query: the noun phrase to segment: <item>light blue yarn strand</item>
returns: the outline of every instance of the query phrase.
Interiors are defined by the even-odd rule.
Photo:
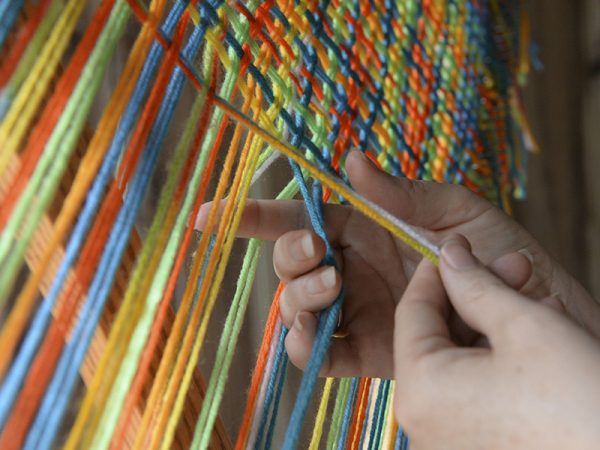
[[[53,435],[48,432],[56,433],[72,392],[78,373],[78,368],[83,361],[112,285],[142,200],[158,158],[159,150],[167,130],[179,93],[169,89],[166,97],[167,113],[168,117],[166,122],[162,122],[149,139],[152,145],[145,155],[137,172],[110,236],[97,273],[90,288],[89,297],[92,301],[85,304],[81,316],[87,320],[79,322],[74,334],[77,344],[66,348],[46,396],[51,400],[44,403],[40,412],[42,419],[44,411],[51,415],[36,423],[45,426],[41,447],[45,448],[52,443]]]
[[[88,297],[91,301],[85,304],[81,314],[81,319],[75,330],[73,340],[78,344],[68,346],[63,353],[53,380],[49,388],[38,417],[44,418],[44,413],[49,414],[44,408],[54,409],[52,416],[46,419],[53,430],[59,425],[59,420],[66,406],[76,379],[78,369],[85,355],[100,316],[129,237],[135,218],[156,163],[160,149],[171,120],[183,86],[184,76],[182,72],[176,70],[171,79],[156,122],[148,140],[148,146],[128,191],[125,201],[109,238],[96,275],[92,283]],[[197,42],[191,42],[186,49],[187,56],[193,55],[199,46]],[[38,423],[43,424],[44,420],[40,419]]]
[[[159,60],[164,50],[159,44],[155,43],[143,68],[133,94],[99,172],[87,196],[84,206],[65,250],[65,255],[47,296],[38,309],[29,331],[25,337],[23,344],[0,389],[0,429],[5,423],[34,356],[52,317],[52,311],[70,270],[75,261],[92,221],[96,216],[97,210],[103,197],[103,193],[116,165],[125,142],[134,124],[140,109],[143,104],[147,90],[151,83]],[[169,15],[164,26],[164,31],[170,35],[185,8],[184,2],[178,2]]]
[[[0,0],[0,46],[3,45],[19,14],[24,5],[24,0]]]
[[[287,355],[285,355],[285,337],[287,336],[288,330],[285,326],[282,325],[278,341],[272,370],[268,381],[263,408],[262,414],[254,446],[254,448],[259,448],[262,442],[270,413],[278,377],[282,367],[284,359],[287,360]]]
[[[24,379],[31,359],[40,340],[40,336],[45,330],[45,324],[41,323],[41,319],[46,315],[49,320],[53,305],[53,302],[43,301],[36,315],[12,366],[8,373],[0,390],[0,425],[4,424],[8,414],[20,387]],[[127,9],[121,7],[116,10],[115,15],[111,15],[112,24],[121,28],[112,34],[106,33],[101,34],[101,38],[109,44],[109,48],[114,48],[117,40],[124,26]],[[108,61],[107,59],[102,60],[96,59],[96,64],[100,67],[105,67]],[[85,114],[86,108],[89,103],[89,99],[82,107],[81,115]],[[97,56],[96,48],[90,57],[90,61]],[[90,89],[95,89],[98,85],[97,81]],[[73,105],[68,103],[67,108],[73,109]],[[81,90],[81,85],[78,84],[76,89]]]
[[[331,336],[337,326],[337,322],[344,296],[344,289],[342,288],[340,293],[332,305],[320,314],[317,327],[317,332],[309,360],[302,379],[301,384],[288,426],[282,449],[287,450],[294,450],[297,446],[304,419],[321,367],[330,344]],[[290,162],[298,185],[304,199],[314,232],[325,241],[327,250],[325,260],[326,264],[335,266],[332,249],[326,235],[320,195],[320,186],[315,182],[313,195],[310,193],[300,169],[295,162]]]
[[[337,448],[339,450],[343,450],[346,442],[352,416],[354,404],[359,382],[359,378],[353,378],[351,384],[350,393],[348,397],[343,417],[342,425]]]
[[[378,449],[381,436],[381,431],[383,427],[383,422],[385,407],[387,404],[387,400],[389,389],[390,380],[382,380],[379,386],[375,405],[369,440],[368,450],[374,449]]]
[[[409,448],[409,441],[408,437],[404,432],[403,428],[399,425],[398,431],[396,435],[395,447],[395,450],[408,450]]]
[[[284,352],[283,356],[283,360],[281,366],[279,379],[276,390],[275,394],[275,398],[273,404],[273,411],[272,411],[270,423],[265,444],[265,450],[270,450],[272,446],[273,437],[278,417],[278,411],[282,394],[283,392],[286,376],[288,364],[288,358],[287,353]]]

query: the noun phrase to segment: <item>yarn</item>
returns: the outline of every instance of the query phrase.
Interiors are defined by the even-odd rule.
[[[268,181],[285,155],[294,176],[275,198],[302,197],[311,227],[327,246],[323,264],[335,265],[324,212],[326,202],[350,205],[420,254],[437,264],[440,249],[415,228],[352,190],[343,164],[349,150],[357,150],[390,175],[462,184],[510,211],[510,196],[524,196],[527,150],[537,150],[518,92],[529,72],[530,27],[525,6],[515,1],[273,0],[174,0],[104,0],[95,3],[70,0],[0,1],[0,349],[0,448],[95,448],[233,448],[220,416],[228,392],[247,311],[253,307],[252,290],[263,242],[250,238],[242,256],[233,248],[251,187]],[[284,345],[287,330],[279,318],[280,285],[272,302],[249,386],[236,389],[246,400],[235,437],[235,450],[250,448],[407,448],[409,440],[393,417],[393,381],[369,379],[318,379],[344,300],[344,291],[319,316],[314,344],[290,415],[282,405],[291,371]],[[198,366],[210,340],[216,347],[206,383]],[[227,280],[236,283],[224,318],[216,314]],[[202,204],[212,199],[200,239],[194,239],[194,226]],[[220,320],[220,336],[211,336],[210,324]],[[313,416],[312,397],[318,387],[321,397]],[[124,48],[125,64],[116,63]]]

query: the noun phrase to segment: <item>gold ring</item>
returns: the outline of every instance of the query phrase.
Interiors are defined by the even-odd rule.
[[[336,329],[332,334],[332,338],[341,339],[345,338],[350,334],[347,330],[343,328],[343,316],[342,311],[341,309],[338,315],[338,319]]]

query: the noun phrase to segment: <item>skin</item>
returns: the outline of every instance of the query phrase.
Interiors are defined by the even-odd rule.
[[[339,272],[319,277],[328,269],[318,266],[325,253],[324,243],[311,231],[303,203],[299,201],[250,200],[245,209],[238,232],[239,236],[276,240],[273,258],[275,271],[286,286],[281,299],[282,322],[291,329],[285,343],[291,361],[301,369],[307,363],[315,336],[318,312],[333,302],[343,282],[347,291],[343,308],[342,328],[349,334],[343,339],[334,339],[322,369],[322,376],[366,376],[388,378],[393,376],[393,337],[395,309],[421,259],[419,255],[351,207],[326,204],[324,210],[327,233],[334,249]],[[410,224],[437,244],[458,233],[467,238],[476,257],[502,280],[528,297],[544,301],[574,319],[579,325],[595,334],[600,334],[600,308],[578,283],[569,276],[541,247],[530,234],[503,212],[463,187],[391,177],[375,167],[360,152],[354,151],[346,159],[346,169],[353,188],[367,198]],[[468,326],[452,309],[448,318],[453,339],[463,345],[487,346],[485,336]],[[209,202],[201,208],[197,221],[197,228],[202,229],[212,206]]]
[[[396,390],[395,395],[396,416],[411,438],[411,448],[419,450],[430,449],[596,449],[600,440],[600,429],[597,425],[597,418],[600,413],[600,386],[596,375],[600,369],[600,342],[573,320],[541,302],[535,302],[506,285],[473,256],[465,239],[455,236],[443,245],[439,271],[426,260],[421,263],[411,280],[396,310],[395,344],[394,349]],[[460,347],[452,338],[447,318],[451,308],[455,309],[470,327],[488,337],[489,348]]]

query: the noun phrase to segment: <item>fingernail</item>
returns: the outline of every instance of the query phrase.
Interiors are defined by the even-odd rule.
[[[361,159],[365,161],[369,161],[368,157],[366,156],[364,152],[357,150],[356,152],[360,157]]]
[[[453,268],[461,271],[470,269],[476,266],[477,262],[471,253],[464,247],[455,241],[449,241],[443,245],[441,252],[442,256],[447,263]]]
[[[308,281],[307,289],[310,294],[317,294],[326,290],[334,287],[336,282],[336,277],[335,268],[332,266],[316,275],[313,275]]]
[[[304,311],[297,313],[294,322],[293,326],[299,333],[306,329],[313,327],[314,322],[312,319],[312,313]]]
[[[208,217],[210,209],[210,204],[206,203],[202,205],[201,206],[196,217],[195,226],[195,228],[202,231],[204,228],[208,219]]]
[[[333,266],[329,267],[321,273],[320,277],[322,281],[323,285],[326,289],[329,289],[334,287],[336,282],[336,272],[335,268]]]
[[[294,327],[300,332],[303,330],[306,323],[304,318],[302,318],[302,313],[300,312],[299,311],[296,315],[294,323]]]
[[[296,240],[293,244],[291,250],[292,255],[295,259],[300,261],[312,258],[315,256],[315,249],[312,237],[310,234],[305,234],[304,236]]]
[[[518,252],[525,256],[530,262],[532,265],[534,261],[534,258],[531,252],[525,248],[518,250]]]
[[[556,311],[560,313],[566,313],[565,307],[561,300],[558,292],[550,294],[550,296],[541,299],[540,302],[552,308]]]
[[[380,170],[378,166],[363,152],[361,151],[359,151],[360,154],[362,159],[368,163],[371,167],[379,171]]]

